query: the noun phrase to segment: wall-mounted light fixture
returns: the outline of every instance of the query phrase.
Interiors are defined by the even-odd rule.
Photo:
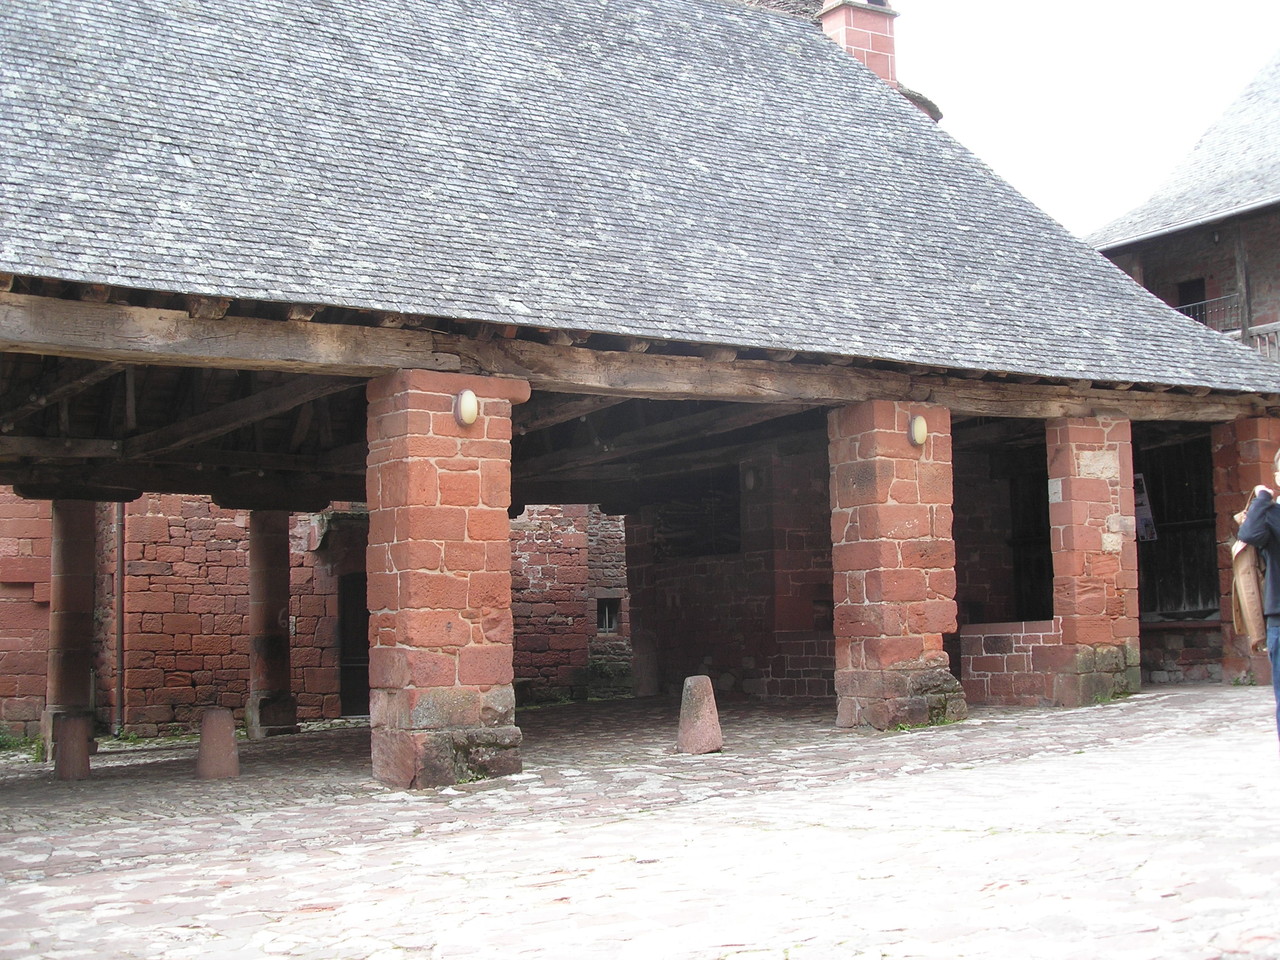
[[[928,432],[928,427],[925,418],[917,414],[910,419],[908,427],[908,437],[911,443],[916,446],[923,446],[927,440]]]
[[[474,424],[478,418],[479,412],[479,402],[475,393],[469,389],[464,389],[457,393],[454,399],[454,418],[459,425],[466,426]]]

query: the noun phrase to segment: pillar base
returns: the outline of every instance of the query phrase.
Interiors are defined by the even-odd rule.
[[[246,734],[249,739],[263,739],[274,736],[296,734],[301,731],[297,721],[297,709],[296,700],[292,695],[268,694],[251,694],[245,710]]]
[[[372,732],[372,756],[374,777],[383,783],[399,789],[421,789],[515,774],[523,770],[519,750],[522,736],[517,726],[471,727],[442,730],[408,730],[392,728],[375,728]]]
[[[87,753],[91,756],[98,752],[98,743],[92,732],[95,718],[91,711],[78,707],[70,707],[53,705],[45,708],[41,715],[39,735],[43,746],[43,757],[46,762],[55,761],[56,749],[54,734],[57,718],[68,716],[84,716],[89,718],[88,727]]]
[[[837,727],[869,726],[881,730],[902,726],[936,725],[964,720],[968,715],[967,703],[961,683],[946,668],[931,666],[918,668],[879,670],[842,670],[836,672],[837,704]]]

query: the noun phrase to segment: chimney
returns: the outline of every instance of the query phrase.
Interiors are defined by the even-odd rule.
[[[899,14],[890,8],[887,0],[827,0],[819,15],[821,26],[825,34],[862,62],[894,88],[899,88],[896,76],[893,27],[893,21]]]

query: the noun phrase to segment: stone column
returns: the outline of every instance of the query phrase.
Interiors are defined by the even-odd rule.
[[[1270,663],[1265,651],[1255,654],[1250,652],[1247,638],[1237,637],[1232,626],[1231,592],[1232,570],[1230,548],[1238,528],[1234,516],[1246,507],[1251,490],[1260,483],[1275,488],[1273,459],[1280,446],[1280,418],[1243,418],[1230,423],[1215,425],[1212,432],[1214,502],[1219,579],[1222,599],[1222,625],[1224,650],[1223,669],[1224,681],[1251,679],[1258,684],[1270,683]]]
[[[50,632],[46,679],[46,705],[42,718],[41,729],[46,758],[54,759],[55,717],[66,714],[75,716],[88,715],[92,701],[92,684],[96,556],[95,529],[95,502],[80,500],[53,500],[51,508],[51,571],[49,627]],[[92,731],[92,721],[87,724],[70,724],[67,729]]]
[[[1035,670],[1053,675],[1053,702],[1067,707],[1105,701],[1118,693],[1136,692],[1140,685],[1137,557],[1131,434],[1129,420],[1105,418],[1057,418],[1046,422],[1051,540],[1054,580],[1054,614],[1060,625],[1061,644],[1039,647],[1032,653]]]
[[[370,619],[370,673],[373,770],[378,780],[396,787],[426,787],[518,772],[520,733],[514,722],[510,539],[509,535],[511,406],[529,398],[527,382],[420,371],[401,371],[369,382],[367,494],[370,512],[367,566]],[[464,389],[475,393],[479,416],[467,426],[454,415],[455,398]]]
[[[291,691],[289,616],[290,582],[289,512],[280,510],[254,510],[249,515],[249,591],[250,677],[246,716],[247,735],[253,739],[298,732],[296,700]]]
[[[960,682],[949,672],[941,635],[956,630],[950,418],[946,408],[899,402],[873,401],[836,409],[828,415],[834,582],[834,624],[839,726],[869,725],[882,730],[903,723],[914,725],[959,720],[968,715]],[[916,446],[909,437],[911,420],[921,415],[928,428],[923,445]]]

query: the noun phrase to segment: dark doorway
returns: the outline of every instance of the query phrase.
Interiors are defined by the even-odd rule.
[[[369,714],[369,651],[368,628],[369,614],[367,605],[366,576],[363,571],[342,575],[339,579],[340,703],[342,716],[363,716]]]
[[[1194,620],[1218,617],[1220,606],[1211,447],[1208,435],[1189,439],[1179,436],[1162,436],[1156,428],[1139,431],[1135,456],[1135,473],[1143,479],[1150,506],[1149,522],[1139,522],[1139,593],[1142,616],[1148,620]]]
[[[1181,307],[1203,303],[1206,299],[1206,283],[1204,278],[1198,278],[1177,284],[1177,302],[1175,306]]]

